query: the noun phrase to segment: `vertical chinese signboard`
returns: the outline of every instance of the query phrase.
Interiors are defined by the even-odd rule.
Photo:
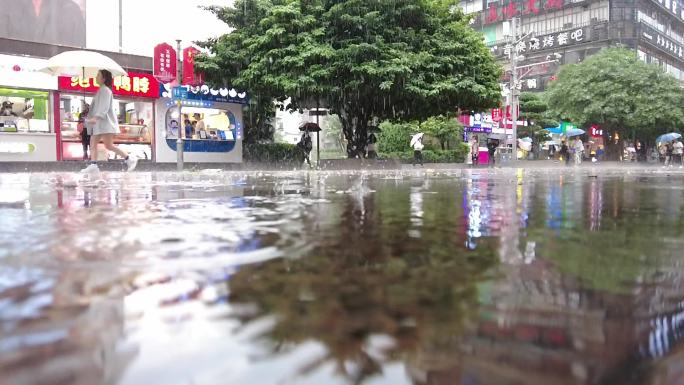
[[[183,84],[194,85],[203,84],[203,74],[195,72],[195,67],[194,67],[196,55],[201,51],[193,47],[188,47],[183,50]]]
[[[153,74],[155,78],[164,83],[169,83],[176,79],[177,73],[177,54],[175,49],[170,45],[166,43],[160,43],[154,49],[154,58],[153,56],[154,67]]]

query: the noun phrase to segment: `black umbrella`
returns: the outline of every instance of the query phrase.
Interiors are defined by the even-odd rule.
[[[304,124],[299,127],[299,130],[303,132],[305,131],[310,132],[319,132],[322,130],[321,129],[318,124],[310,122]]]

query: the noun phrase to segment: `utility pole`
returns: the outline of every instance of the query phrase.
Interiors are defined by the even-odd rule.
[[[513,160],[517,162],[517,130],[518,108],[518,95],[517,84],[518,80],[517,71],[518,56],[515,47],[518,43],[517,38],[517,18],[513,17],[511,20],[512,52],[511,67],[510,101],[511,110],[513,146],[512,145],[513,153]]]
[[[183,145],[184,147],[183,139],[184,129],[181,104],[181,100],[179,97],[176,102],[177,102],[178,113],[179,113],[178,119],[179,125],[177,139],[176,143],[177,147],[176,149],[177,157],[177,171],[182,172],[184,167],[184,155],[183,157],[184,150]],[[177,79],[178,87],[182,87],[183,61],[183,55],[181,51],[181,40],[177,38],[177,58],[180,58],[180,62],[178,66],[177,75]]]
[[[119,16],[119,53],[123,53],[123,7],[122,9],[123,4],[123,0],[119,0],[118,6]]]

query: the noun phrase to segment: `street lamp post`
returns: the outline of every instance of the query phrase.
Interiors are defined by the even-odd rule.
[[[532,67],[526,73],[519,76],[518,70],[522,69],[550,63],[558,63],[562,55],[556,53],[553,56],[555,60],[549,60],[551,55],[547,56],[547,60],[542,62],[522,66],[518,66],[518,60],[525,58],[517,55],[516,45],[534,32],[531,31],[519,38],[517,32],[517,18],[511,18],[511,74],[509,89],[510,95],[511,123],[513,142],[512,146],[513,150],[513,159],[517,161],[517,123],[519,108],[519,98],[518,82],[532,71]]]
[[[178,97],[176,101],[178,110],[178,127],[179,125],[176,144],[177,162],[177,171],[183,171],[184,165],[184,152],[183,135],[184,131],[182,115],[181,101]],[[183,59],[181,49],[181,39],[176,39],[178,56],[181,58],[178,68],[177,73],[177,79],[178,87],[182,87]]]

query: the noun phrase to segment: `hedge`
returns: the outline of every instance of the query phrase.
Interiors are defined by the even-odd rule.
[[[304,161],[304,154],[296,145],[284,143],[253,143],[251,144],[243,144],[243,159],[248,162],[271,163],[287,162],[300,163]]]
[[[425,150],[422,152],[424,163],[464,163],[467,152],[467,146],[462,146],[457,150]],[[380,157],[387,159],[395,159],[399,160],[403,163],[410,163],[413,161],[414,155],[413,151],[405,151],[403,152],[380,153]]]

